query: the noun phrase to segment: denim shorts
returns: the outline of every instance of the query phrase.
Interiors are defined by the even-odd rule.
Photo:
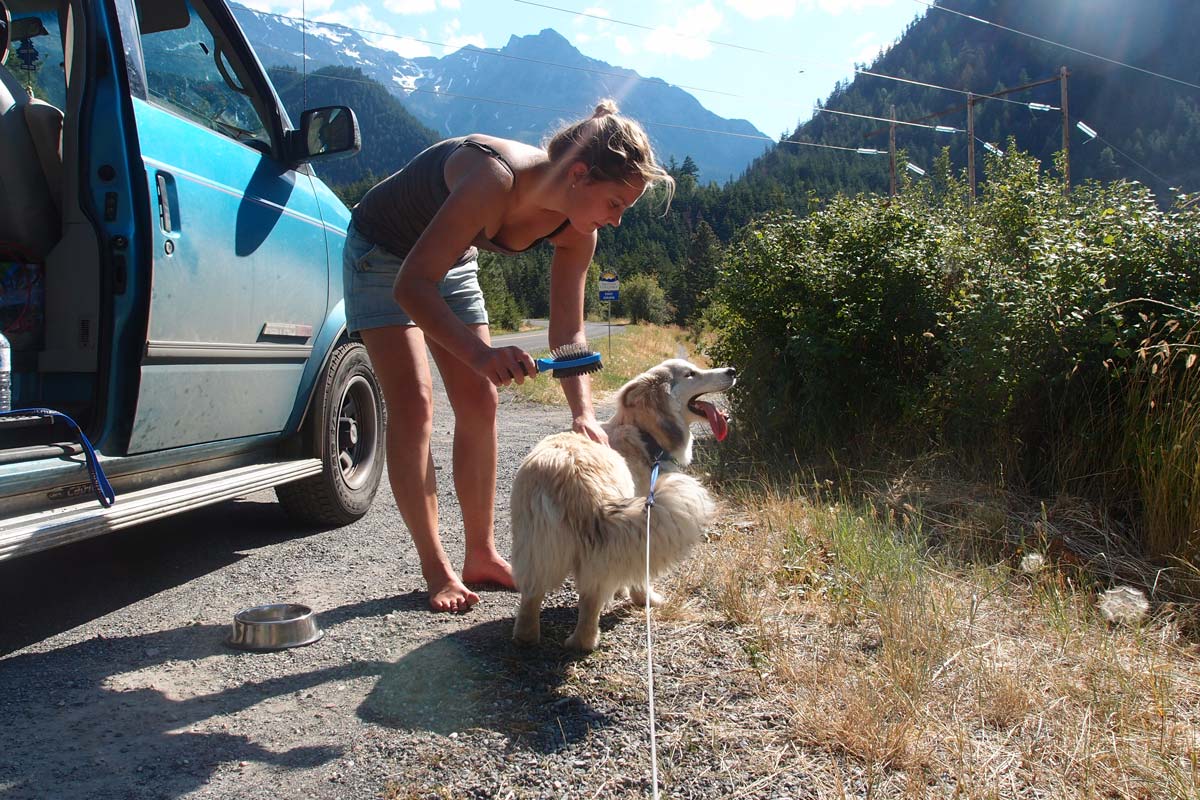
[[[399,256],[367,239],[351,223],[343,251],[343,281],[348,331],[353,333],[366,329],[393,326],[408,326],[416,324],[393,298],[393,285],[403,261]],[[466,325],[488,324],[488,316],[478,278],[478,262],[472,260],[451,269],[437,285],[441,296],[455,315]]]

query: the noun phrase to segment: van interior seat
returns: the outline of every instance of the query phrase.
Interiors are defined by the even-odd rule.
[[[63,112],[55,106],[32,98],[21,83],[3,64],[11,43],[11,16],[5,3],[0,0],[0,250],[15,250],[10,254],[41,261],[61,236],[61,209],[63,182],[62,147]]]

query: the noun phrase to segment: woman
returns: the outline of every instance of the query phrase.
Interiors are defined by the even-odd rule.
[[[531,356],[517,347],[492,347],[476,263],[477,247],[512,255],[547,240],[555,247],[551,268],[549,346],[584,342],[584,299],[586,278],[600,226],[620,224],[621,216],[653,182],[674,183],[655,160],[645,133],[637,123],[618,114],[613,101],[603,101],[589,118],[562,129],[542,148],[480,134],[443,141],[421,152],[401,170],[372,188],[354,209],[343,257],[348,327],[364,340],[381,384],[388,411],[387,458],[390,485],[418,552],[433,611],[463,611],[480,600],[467,583],[493,583],[514,589],[511,567],[496,551],[493,531],[496,482],[496,388],[537,373]],[[432,388],[426,346],[437,364],[455,415],[453,455],[454,484],[464,519],[466,550],[461,576],[454,571],[440,543],[435,475],[431,452]],[[562,381],[576,431],[604,444],[607,436],[595,418],[587,375]]]

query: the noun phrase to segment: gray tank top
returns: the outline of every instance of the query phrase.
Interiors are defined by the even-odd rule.
[[[369,190],[352,211],[352,222],[358,232],[373,242],[382,246],[404,259],[450,194],[445,180],[444,167],[448,157],[461,146],[474,147],[498,159],[515,176],[514,170],[504,157],[492,147],[465,137],[457,137],[434,144],[414,157],[407,165]],[[477,258],[477,248],[508,254],[518,253],[490,240],[480,230],[471,246],[458,258],[453,266],[460,266]],[[558,228],[531,244],[530,248],[562,231],[570,221],[565,220]]]

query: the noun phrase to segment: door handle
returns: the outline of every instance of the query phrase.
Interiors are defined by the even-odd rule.
[[[161,172],[156,172],[156,178],[157,196],[160,224],[164,233],[172,233],[175,228],[175,219],[171,203],[171,191],[173,180],[168,174]]]

